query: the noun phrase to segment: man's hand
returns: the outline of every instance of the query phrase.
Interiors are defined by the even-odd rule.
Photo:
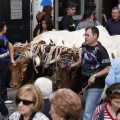
[[[12,62],[11,60],[12,66],[16,66],[16,61],[13,60]]]
[[[81,64],[81,60],[79,60],[76,62],[71,64],[69,68],[70,69],[74,68],[80,65]]]
[[[93,75],[89,78],[88,83],[89,87],[91,85],[95,82],[95,77]]]
[[[69,69],[75,68],[76,67],[74,63],[72,63],[69,67]]]

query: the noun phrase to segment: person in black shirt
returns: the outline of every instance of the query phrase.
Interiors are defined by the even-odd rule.
[[[64,16],[63,17],[60,23],[60,29],[62,30],[75,31],[76,27],[75,28],[75,23],[72,17],[75,13],[76,11],[76,4],[72,2],[71,1],[68,5],[67,10],[67,14]]]
[[[98,40],[99,35],[99,31],[97,27],[93,26],[86,27],[84,36],[85,37],[85,41],[82,45],[82,59],[75,63],[71,64],[70,68],[75,67],[81,64],[81,74],[82,72],[81,78],[82,88],[87,87],[85,86],[89,85],[88,90],[87,88],[84,92],[84,96],[85,94],[86,100],[85,111],[83,116],[83,120],[92,120],[92,117],[94,112],[96,108],[99,103],[101,96],[102,93],[105,86],[105,77],[110,69],[110,61],[109,56],[106,49],[104,48]]]

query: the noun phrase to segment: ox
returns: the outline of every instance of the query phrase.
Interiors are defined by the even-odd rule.
[[[17,61],[16,66],[12,66],[10,63],[11,74],[12,72],[12,78],[10,83],[11,87],[19,87],[27,83],[30,83],[34,81],[37,77],[49,75],[49,76],[53,74],[53,72],[56,66],[56,62],[54,62],[55,60],[60,61],[60,57],[59,59],[60,53],[69,52],[72,57],[71,58],[73,62],[77,61],[77,60],[79,56],[79,49],[76,49],[59,46],[54,46],[44,45],[44,48],[42,43],[41,45],[40,43],[40,47],[38,47],[43,49],[41,50],[40,48],[38,52],[40,52],[41,53],[39,57],[42,59],[40,60],[43,65],[41,66],[37,66],[36,68],[38,72],[38,74],[35,73],[34,64],[32,64],[33,62],[30,57],[32,56],[27,57],[30,53],[28,52],[31,51],[29,47],[29,49],[25,47],[20,50],[24,56],[19,60]],[[67,66],[62,70],[60,67],[60,64],[62,64],[62,62],[60,62],[59,66],[58,64],[58,69],[60,73],[60,78],[62,78],[61,83],[61,87],[64,87],[69,88],[75,91],[75,92],[79,92],[80,91],[78,85],[81,86],[77,83],[79,83],[79,81],[76,81],[76,76],[79,75],[75,70],[69,71]],[[63,72],[66,71],[66,68],[67,68],[67,72],[71,72],[70,73],[72,76],[72,78],[71,78],[67,76],[64,78]],[[50,66],[46,68],[46,69],[42,67],[45,66]],[[74,57],[75,55],[73,54],[77,54],[78,57]],[[14,49],[16,50],[20,49],[18,47]],[[46,70],[46,72],[45,73],[41,72],[43,71]],[[25,52],[26,56],[24,54]],[[43,54],[44,52],[44,56]],[[55,67],[53,67],[54,65]],[[33,50],[33,47],[32,48]]]
[[[73,46],[77,47],[81,46],[81,45],[84,41],[83,35],[84,33],[84,29],[76,31],[73,32],[65,31],[52,31],[46,32],[34,38],[32,42],[28,45],[33,46],[34,46],[40,42],[42,40],[43,40],[47,43],[45,45],[41,45],[38,47],[32,47],[27,50],[29,50],[27,54],[26,52],[28,58],[32,59],[33,65],[33,66],[35,65],[37,67],[41,65],[45,68],[49,68],[51,63],[52,65],[58,61],[59,61],[59,54],[61,50],[61,48],[68,51],[68,47],[72,49]],[[120,36],[109,36],[108,32],[102,26],[98,26],[100,33],[99,41],[105,46],[108,51],[111,59],[111,53],[114,52],[115,57],[119,55],[119,51],[120,51],[118,48],[119,48],[119,44],[120,40],[119,41]],[[52,39],[56,46],[53,46],[49,48],[47,44],[51,43],[50,42],[50,39]],[[40,62],[38,62],[40,64],[37,64],[37,60],[39,59]],[[115,40],[115,42],[112,41]],[[49,50],[44,50],[47,49]],[[64,43],[63,41],[64,39]],[[116,42],[117,40],[117,44]],[[32,48],[34,49],[31,49]],[[27,68],[26,69],[27,71]],[[21,76],[21,73],[20,74]],[[61,75],[62,77],[62,74]]]
[[[81,29],[81,30],[70,32],[65,30],[61,31],[51,31],[43,33],[42,34],[38,36],[33,39],[32,43],[37,43],[42,40],[43,40],[47,43],[45,44],[49,44],[51,39],[52,39],[52,40],[55,44],[57,46],[64,46],[70,48],[72,48],[74,46],[78,48],[81,46],[84,41],[84,39],[83,35],[85,31],[85,29]],[[98,39],[101,43],[107,50],[111,60],[112,60],[112,58],[111,54],[114,53],[115,57],[116,57],[120,56],[120,51],[119,47],[120,43],[120,35],[112,36],[110,36],[106,29],[102,26],[97,26],[99,30],[100,34]]]
[[[52,67],[50,67],[46,69],[41,66],[37,66],[37,67],[33,64],[35,64],[33,60],[33,56],[35,55],[31,55],[31,51],[30,47],[31,45],[28,45],[30,44],[23,46],[25,45],[20,44],[20,45],[17,46],[17,44],[14,49],[15,49],[16,52],[15,52],[15,56],[17,59],[16,66],[13,66],[11,63],[9,64],[11,72],[11,77],[10,86],[13,87],[19,87],[25,84],[35,82],[33,81],[37,79],[36,78],[44,76],[50,76],[54,73],[51,72],[54,71],[50,68]],[[29,46],[29,47],[27,47],[25,46]],[[33,51],[33,46],[32,49]],[[36,46],[35,47],[36,49]],[[17,52],[17,55],[16,53]]]
[[[69,88],[73,90],[74,92],[79,93],[81,90],[81,81],[80,79],[81,71],[80,67],[79,67],[75,69],[70,69],[69,66],[71,63],[76,62],[79,58],[79,54],[75,54],[74,52],[64,51],[66,52],[62,52],[60,55],[60,59],[61,58],[58,65],[58,70],[60,75],[61,81],[61,86],[59,87],[64,88]]]

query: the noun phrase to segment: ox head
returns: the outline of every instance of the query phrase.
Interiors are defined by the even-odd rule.
[[[32,73],[33,69],[32,61],[29,59],[21,59],[23,60],[19,60],[16,64],[16,66],[13,66],[10,62],[9,64],[11,73],[11,77],[10,86],[13,87],[19,87],[27,83],[30,83],[32,81],[33,71]]]
[[[61,80],[61,87],[64,87],[71,88],[73,76],[74,76],[74,70],[69,68],[69,65],[74,62],[76,61],[76,59],[73,53],[66,52],[62,52],[60,56],[61,56],[61,59],[58,66],[59,71],[62,82]]]
[[[68,64],[72,62],[72,56],[69,54],[64,54],[62,55],[61,56],[61,60],[62,60],[61,64],[61,68],[65,68]]]

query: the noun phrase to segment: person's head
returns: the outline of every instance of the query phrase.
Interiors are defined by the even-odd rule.
[[[0,31],[2,34],[6,33],[7,27],[6,28],[6,23],[4,21],[0,20]]]
[[[89,10],[91,9],[86,9],[83,16],[84,19],[89,19],[93,20],[94,15],[93,11]]]
[[[39,87],[42,93],[44,99],[48,99],[49,98],[51,93],[52,93],[52,82],[49,78],[42,77],[38,78],[35,82],[35,85]]]
[[[99,37],[99,31],[97,27],[93,26],[90,26],[86,28],[85,31],[84,38],[85,36],[85,43],[90,46],[92,46],[96,45],[98,37]]]
[[[51,17],[53,16],[53,10],[52,6],[44,6],[43,10],[41,11],[44,12]]]
[[[67,8],[67,15],[69,16],[73,16],[75,14],[76,10],[76,4],[72,2],[69,2]]]
[[[46,14],[45,12],[41,12],[39,11],[36,15],[36,19],[38,23],[40,23],[41,17]]]
[[[112,13],[110,14],[112,14],[112,18],[116,21],[120,19],[120,11],[119,7],[115,7],[112,9]]]
[[[118,4],[120,4],[120,0],[118,0]]]
[[[120,120],[120,108],[119,108],[116,113],[116,119],[114,120]]]
[[[106,89],[106,96],[105,100],[116,112],[120,107],[120,83],[116,83],[110,86]]]
[[[40,90],[36,85],[30,84],[26,84],[28,85],[25,85],[18,89],[17,93],[16,94],[15,101],[18,108],[18,111],[21,113],[19,114],[26,115],[30,115],[34,112],[42,111],[44,103],[41,91]]]
[[[42,33],[43,30],[51,31],[54,27],[53,26],[52,20],[51,20],[50,16],[46,14],[47,15],[43,15],[40,22],[41,23],[40,26],[40,32]]]
[[[78,120],[82,107],[81,101],[79,97],[76,93],[69,89],[65,88],[61,89],[60,89],[55,92],[53,92],[50,96],[51,108],[50,113],[52,120],[62,119],[62,118],[66,120],[71,119]]]

